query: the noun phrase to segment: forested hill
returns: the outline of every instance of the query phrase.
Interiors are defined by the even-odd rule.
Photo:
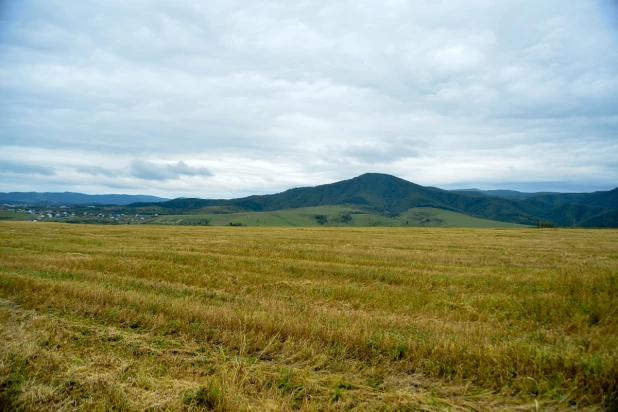
[[[589,193],[572,193],[542,192],[532,193],[509,190],[485,190],[473,189],[454,190],[452,191],[470,196],[483,197],[483,196],[534,201],[548,203],[555,206],[570,204],[578,204],[608,207],[615,207],[618,203],[618,188],[608,191],[601,191]]]
[[[160,210],[167,210],[174,213],[189,213],[205,207],[217,206],[250,211],[270,211],[295,208],[329,205],[355,205],[364,210],[377,213],[395,215],[416,207],[431,207],[459,212],[480,218],[534,225],[541,221],[547,221],[563,227],[588,222],[604,222],[606,226],[618,227],[618,222],[613,220],[615,215],[609,212],[618,209],[618,189],[606,192],[598,192],[587,194],[539,194],[527,199],[518,199],[465,193],[421,186],[393,176],[384,174],[369,173],[348,180],[312,187],[295,188],[273,195],[256,195],[243,198],[227,200],[178,199],[160,203],[142,203],[132,204],[131,208],[144,208],[156,206]]]

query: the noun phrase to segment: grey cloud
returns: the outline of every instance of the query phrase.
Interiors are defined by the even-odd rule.
[[[393,144],[384,143],[380,144],[354,144],[344,150],[345,155],[369,164],[390,162],[406,158],[412,158],[419,157],[419,153],[417,149],[410,145],[402,144]]]
[[[0,170],[4,172],[8,172],[17,174],[30,175],[35,175],[52,176],[56,174],[56,171],[51,167],[42,166],[24,163],[6,162],[2,162],[0,165]]]
[[[207,168],[201,167],[190,167],[185,163],[180,161],[175,164],[169,165],[165,168],[170,172],[178,175],[195,176],[212,176],[212,174]]]
[[[88,174],[93,176],[97,176],[116,177],[118,174],[115,172],[105,168],[97,166],[82,166],[80,167],[76,167],[75,170],[76,172],[81,173]]]
[[[213,175],[207,168],[201,167],[191,167],[182,161],[171,164],[159,164],[147,161],[135,159],[130,163],[130,172],[132,176],[140,179],[161,181],[177,179],[181,176],[196,176],[209,177]]]

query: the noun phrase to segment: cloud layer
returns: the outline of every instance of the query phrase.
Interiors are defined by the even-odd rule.
[[[127,1],[107,0],[53,4],[27,0],[0,8],[0,178],[4,190],[67,190],[104,193],[114,191],[175,196],[229,197],[278,191],[289,187],[326,183],[368,172],[390,173],[420,184],[448,187],[505,187],[586,191],[612,188],[618,185],[618,41],[617,12],[610,0],[543,1],[521,0],[369,1],[256,2]]]
[[[170,164],[158,164],[142,160],[132,160],[130,167],[131,176],[139,179],[160,181],[169,180],[175,180],[182,176],[200,176],[207,177],[212,175],[208,169],[203,167],[191,167],[182,161]]]

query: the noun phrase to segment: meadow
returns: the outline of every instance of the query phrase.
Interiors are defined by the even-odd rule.
[[[338,206],[321,206],[279,210],[271,212],[251,212],[223,213],[220,207],[209,207],[203,208],[202,213],[197,212],[181,215],[164,215],[148,219],[148,224],[192,225],[207,221],[209,225],[218,226],[227,226],[231,224],[239,224],[245,226],[340,227],[456,227],[479,228],[501,228],[528,227],[522,225],[492,220],[476,218],[465,214],[434,208],[414,208],[394,216],[388,216],[366,212],[354,207],[337,205]],[[321,216],[321,220],[315,218]]]
[[[125,225],[114,226],[2,221],[0,225],[0,410],[405,410],[618,410],[618,230],[526,229],[215,227]]]
[[[32,220],[37,218],[37,217],[27,213],[14,212],[10,211],[0,210],[0,221],[6,221],[10,220],[13,221],[32,221]]]

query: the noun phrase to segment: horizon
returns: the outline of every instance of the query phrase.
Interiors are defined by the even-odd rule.
[[[123,196],[127,195],[132,196],[152,196],[172,200],[184,198],[188,199],[215,200],[228,200],[255,195],[272,195],[284,192],[292,189],[309,187],[313,187],[340,182],[336,181],[316,185],[291,187],[276,192],[266,193],[250,193],[244,196],[221,198],[193,196],[185,196],[181,195],[172,197],[161,195],[156,195],[145,193],[122,193],[118,192],[100,193],[90,193],[67,190],[60,191],[46,190],[14,191],[0,190],[0,193],[26,193],[30,192],[39,193],[62,193],[83,194],[93,196],[99,195],[102,196],[110,196],[112,195]],[[464,187],[448,188],[437,186],[432,186],[420,185],[426,187],[434,187],[442,190],[453,191],[482,190],[480,191],[505,190],[523,193],[588,193],[608,191],[618,188],[618,185],[612,188],[606,189],[583,191],[571,191],[573,192],[554,190],[539,190],[527,191],[514,189],[500,188],[499,189],[493,188],[482,189],[477,187]],[[369,172],[362,175],[340,180],[349,180],[357,178],[366,174],[380,174],[398,178],[398,176],[390,175],[382,173],[375,173]],[[416,184],[416,182],[409,182]]]
[[[590,192],[614,189],[618,180],[618,152],[618,8],[613,0],[544,1],[508,0],[501,2],[445,0],[441,2],[390,0],[386,4],[315,1],[308,4],[256,1],[203,2],[98,0],[52,4],[29,0],[0,3],[0,181],[6,191],[148,194],[167,198],[190,197],[225,199],[280,192],[292,187],[319,186],[377,170],[421,185],[448,189],[515,190],[525,192]]]

